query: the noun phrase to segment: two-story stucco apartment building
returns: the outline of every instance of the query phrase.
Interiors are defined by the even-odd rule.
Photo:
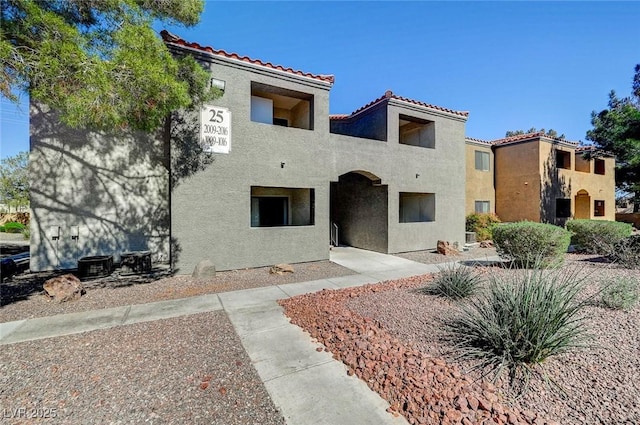
[[[155,261],[170,261],[178,273],[191,273],[197,263],[207,258],[220,270],[262,266],[277,263],[322,260],[329,258],[330,235],[351,246],[387,253],[435,248],[437,240],[464,241],[465,167],[465,123],[469,114],[387,93],[348,115],[329,115],[329,96],[335,77],[299,71],[189,42],[163,31],[163,39],[174,55],[193,54],[211,73],[214,84],[223,89],[223,95],[200,112],[175,112],[168,126],[154,135],[132,134],[127,137],[72,130],[61,125],[53,112],[34,104],[31,109],[32,242],[31,270],[74,268],[81,257],[95,255],[119,255],[125,251],[150,250]]]
[[[510,222],[524,220],[562,224],[569,218],[615,220],[615,159],[609,155],[601,155],[589,160],[584,154],[592,148],[539,133],[531,133],[490,141],[466,138],[466,166],[467,170],[466,203],[466,212],[495,212],[501,220]]]

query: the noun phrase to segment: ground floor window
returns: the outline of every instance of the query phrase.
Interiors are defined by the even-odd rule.
[[[490,213],[490,201],[475,201],[475,213]]]
[[[311,188],[295,188],[251,186],[251,227],[268,227],[313,225],[315,212],[315,191]]]
[[[571,216],[571,199],[563,198],[557,198],[556,201],[556,217],[561,218],[567,218]]]
[[[428,222],[435,221],[435,194],[431,193],[399,192],[399,223],[420,222]]]
[[[594,203],[594,216],[599,217],[604,216],[605,214],[605,201],[603,200],[595,200]]]

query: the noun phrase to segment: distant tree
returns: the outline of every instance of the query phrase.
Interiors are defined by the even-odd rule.
[[[12,207],[18,209],[29,205],[29,190],[28,167],[28,160],[29,156],[28,152],[21,152],[14,156],[0,160],[0,201],[11,209]]]
[[[60,112],[62,121],[69,126],[99,129],[133,129],[150,131],[160,126],[169,112],[181,108],[195,107],[217,94],[209,88],[209,74],[189,55],[175,58],[150,26],[156,20],[191,26],[197,23],[204,6],[204,0],[1,0],[0,55],[2,66],[0,73],[0,94],[15,102],[19,101],[16,93],[28,91],[32,100],[46,104]]]
[[[591,122],[593,128],[587,132],[586,139],[592,141],[597,149],[615,154],[616,160],[616,185],[619,190],[632,194],[634,198],[634,212],[640,212],[640,63],[635,68],[635,72],[632,84],[632,95],[624,98],[618,98],[615,92],[611,90],[607,108],[598,113],[592,111]]]
[[[538,130],[534,126],[526,131],[520,130],[510,130],[506,132],[505,137],[509,137],[519,135],[541,132],[550,137],[564,140],[566,138],[564,134],[559,135],[555,130],[551,129],[547,131],[543,128]]]

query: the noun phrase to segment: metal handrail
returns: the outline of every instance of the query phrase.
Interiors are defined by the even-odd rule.
[[[331,223],[330,236],[330,240],[331,244],[335,247],[339,246],[339,230],[338,225],[334,222]]]

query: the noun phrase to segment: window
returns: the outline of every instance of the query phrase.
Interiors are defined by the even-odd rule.
[[[490,169],[490,156],[489,152],[477,151],[476,149],[475,154],[475,168],[476,170],[485,171],[489,171]]]
[[[259,83],[251,82],[251,121],[281,126],[313,130],[313,95]]]
[[[475,213],[490,213],[490,201],[475,201]]]
[[[594,166],[594,173],[597,174],[604,175],[605,173],[605,161],[602,159],[595,159]]]
[[[605,201],[603,200],[595,200],[594,203],[594,216],[599,217],[605,216]]]
[[[559,168],[567,169],[571,169],[571,152],[557,150],[556,153],[556,167]]]
[[[422,222],[428,222],[435,221],[435,194],[431,193],[422,193],[400,192],[399,197],[399,223]]]
[[[571,199],[561,198],[557,198],[556,201],[556,217],[561,218],[567,218],[571,216]]]
[[[289,188],[273,187],[251,186],[251,227],[301,226],[314,224],[315,202],[315,193],[314,189],[304,188]]]
[[[435,122],[400,114],[399,119],[399,143],[402,144],[427,148],[435,148]]]

